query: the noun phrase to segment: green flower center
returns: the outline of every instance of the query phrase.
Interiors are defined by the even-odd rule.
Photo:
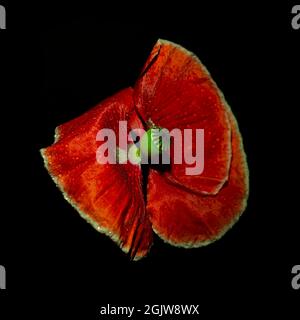
[[[151,128],[142,136],[140,143],[140,148],[142,156],[151,157],[151,155],[160,155],[164,152],[168,151],[170,147],[170,138],[169,133],[166,129],[159,127],[155,126]]]

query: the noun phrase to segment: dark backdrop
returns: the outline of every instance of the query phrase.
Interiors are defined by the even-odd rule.
[[[2,189],[0,264],[6,265],[8,277],[6,292],[1,292],[0,300],[11,303],[8,311],[42,316],[49,313],[57,318],[64,316],[70,319],[81,311],[86,319],[95,319],[100,306],[107,303],[125,305],[176,303],[200,304],[200,309],[212,312],[237,313],[236,305],[242,305],[245,313],[252,312],[256,314],[282,310],[291,311],[298,293],[290,286],[292,265],[299,264],[299,235],[297,221],[297,188],[292,186],[297,184],[297,142],[291,140],[297,136],[297,117],[299,81],[299,49],[300,31],[291,30],[291,6],[276,7],[258,4],[245,7],[212,5],[195,8],[191,4],[173,5],[164,11],[155,4],[146,4],[135,13],[129,8],[116,6],[112,9],[86,5],[36,5],[27,3],[17,6],[7,3],[8,29],[0,33],[1,55],[1,119],[3,176]],[[87,224],[63,198],[44,168],[38,149],[52,144],[55,126],[81,114],[102,100],[120,89],[133,85],[153,45],[158,38],[171,40],[194,52],[204,63],[223,92],[239,123],[250,168],[250,196],[247,209],[237,224],[220,240],[208,247],[190,250],[174,248],[156,238],[148,258],[132,263],[111,240],[100,234]]]

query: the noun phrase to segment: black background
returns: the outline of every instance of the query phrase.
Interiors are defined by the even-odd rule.
[[[292,4],[283,6],[254,4],[247,6],[214,4],[197,8],[191,4],[173,5],[164,10],[157,4],[149,3],[139,7],[107,7],[73,4],[63,8],[61,4],[28,4],[18,5],[7,4],[7,30],[0,32],[1,68],[1,122],[2,204],[0,219],[0,263],[7,268],[7,291],[0,291],[0,302],[5,302],[11,318],[16,313],[37,316],[49,315],[70,318],[82,313],[85,319],[97,319],[99,307],[107,303],[123,305],[164,304],[200,304],[200,310],[228,314],[268,314],[282,310],[291,313],[300,294],[291,288],[291,267],[299,262],[299,233],[297,195],[297,143],[299,96],[299,49],[300,31],[292,30],[290,22]],[[65,201],[44,168],[38,149],[52,144],[55,126],[81,114],[105,98],[123,88],[133,85],[152,47],[158,38],[171,40],[194,52],[204,63],[223,92],[239,123],[250,168],[250,196],[247,209],[236,226],[221,239],[208,247],[192,250],[178,249],[165,244],[157,237],[148,257],[138,262],[131,262],[112,241],[97,232],[80,218],[73,208]],[[237,311],[236,306],[243,306],[243,313]]]

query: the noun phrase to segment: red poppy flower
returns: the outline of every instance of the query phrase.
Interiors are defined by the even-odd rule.
[[[240,133],[235,119],[222,94],[206,69],[196,56],[179,45],[160,39],[154,47],[134,88],[127,88],[107,99],[81,116],[56,128],[54,145],[41,150],[47,169],[67,201],[71,203],[81,215],[99,231],[111,237],[126,252],[135,260],[145,256],[151,247],[153,231],[170,244],[188,248],[206,245],[220,238],[237,220],[245,208],[248,195],[248,170]],[[118,138],[120,121],[127,121],[127,129],[147,128],[150,123],[170,131],[175,128],[183,130],[187,128],[194,129],[201,128],[205,131],[204,148],[204,169],[200,175],[186,175],[187,164],[171,163],[166,171],[159,166],[149,166],[146,171],[147,177],[143,173],[142,166],[129,163],[99,164],[96,159],[96,154],[99,143],[95,138],[99,129],[106,128],[113,129]],[[195,151],[196,143],[193,139],[191,147]]]

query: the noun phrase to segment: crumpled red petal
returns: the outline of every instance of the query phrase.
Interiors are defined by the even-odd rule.
[[[98,145],[96,141],[97,132],[103,128],[112,128],[118,136],[118,122],[124,120],[130,122],[133,112],[132,89],[126,89],[101,103],[83,115],[67,123],[60,126],[56,129],[56,140],[54,144],[46,149],[41,150],[48,170],[57,185],[62,191],[66,200],[74,206],[83,218],[93,225],[97,230],[107,235],[117,242],[124,251],[129,253],[133,259],[139,259],[147,253],[152,243],[152,231],[150,223],[145,211],[144,195],[142,189],[142,178],[140,166],[129,164],[99,164],[96,160],[96,152]]]
[[[243,148],[242,141],[237,124],[232,115],[229,114],[232,131],[232,159],[228,181],[224,185],[217,195],[207,196],[193,193],[181,186],[173,184],[161,174],[152,169],[149,177],[147,210],[154,230],[162,239],[171,244],[182,247],[198,247],[206,245],[220,238],[238,219],[245,208],[247,200],[249,187],[248,182],[248,171],[245,154]]]
[[[165,173],[173,182],[177,182],[194,191],[206,194],[216,194],[221,188],[227,179],[231,157],[231,138],[230,126],[227,114],[228,107],[221,93],[205,68],[196,56],[182,47],[171,42],[160,39],[154,47],[136,84],[134,94],[135,104],[139,113],[146,123],[150,119],[154,124],[169,130],[176,128],[181,129],[204,129],[204,170],[201,175],[186,175],[185,168],[190,167],[185,164],[172,164],[171,169],[171,175]],[[196,143],[194,138],[192,146],[193,153],[195,154]]]

